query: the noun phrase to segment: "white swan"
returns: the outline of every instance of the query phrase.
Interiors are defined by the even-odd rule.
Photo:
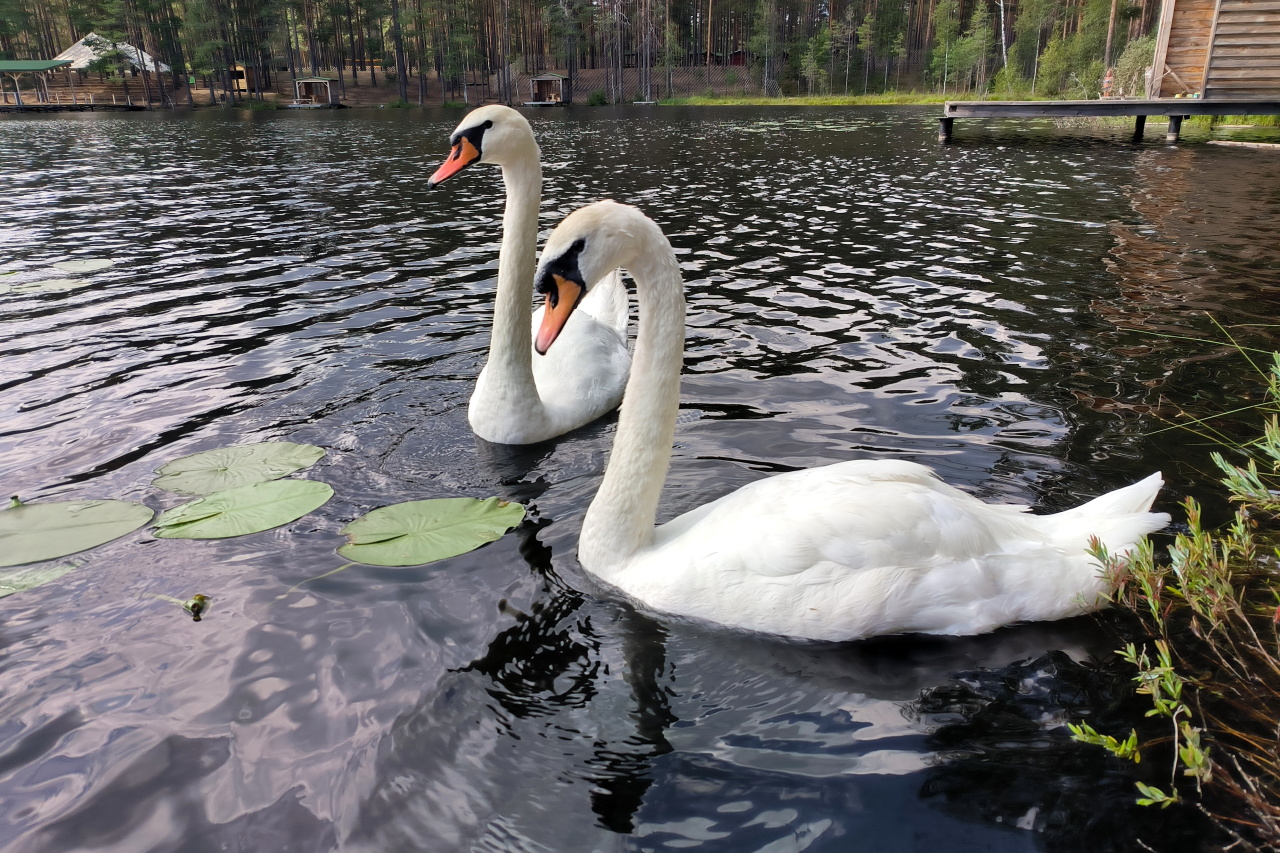
[[[685,307],[678,264],[662,231],[636,208],[604,201],[573,212],[548,237],[535,282],[548,304],[535,347],[546,352],[592,279],[617,265],[627,269],[637,284],[640,320],[632,370],[607,471],[582,524],[578,558],[586,570],[652,609],[756,631],[820,640],[848,640],[890,633],[976,634],[1014,622],[1058,619],[1103,607],[1109,587],[1087,549],[1095,536],[1114,554],[1126,554],[1142,536],[1167,524],[1169,515],[1148,511],[1163,481],[1158,473],[1071,510],[1048,516],[1029,515],[1023,506],[989,505],[941,482],[930,469],[907,461],[852,461],[781,474],[758,481],[654,528],[654,521],[670,457],[679,400]]]
[[[626,343],[628,314],[627,293],[617,272],[611,270],[564,333],[566,347],[551,358],[532,359],[530,330],[541,325],[541,316],[532,316],[533,281],[542,177],[540,152],[526,118],[507,106],[489,105],[470,112],[452,134],[450,156],[429,179],[429,186],[435,186],[475,162],[500,165],[507,194],[489,358],[476,381],[467,416],[475,434],[487,441],[504,444],[530,444],[551,439],[596,419],[619,406],[631,361]]]

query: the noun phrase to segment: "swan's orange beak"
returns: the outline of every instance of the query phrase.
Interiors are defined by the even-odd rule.
[[[582,286],[577,282],[553,273],[555,289],[547,294],[543,320],[535,339],[535,349],[540,355],[544,355],[558,336],[585,292]]]
[[[452,148],[448,157],[428,180],[429,188],[436,186],[478,160],[481,156],[480,152],[468,138],[462,137]]]

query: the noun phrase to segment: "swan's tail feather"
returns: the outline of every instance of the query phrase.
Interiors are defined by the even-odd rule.
[[[601,323],[616,330],[623,340],[626,341],[629,317],[629,302],[628,292],[622,280],[621,271],[616,269],[591,287],[578,309],[584,311]]]
[[[1163,484],[1162,475],[1158,472],[1138,482],[1095,498],[1080,506],[1053,516],[1063,542],[1080,543],[1095,537],[1113,554],[1125,553],[1144,536],[1161,529],[1171,521],[1167,513],[1149,511]]]

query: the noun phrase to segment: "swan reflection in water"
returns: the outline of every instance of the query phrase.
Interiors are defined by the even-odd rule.
[[[891,638],[854,644],[797,643],[647,616],[628,605],[579,593],[559,580],[534,524],[524,526],[522,552],[544,579],[543,594],[473,662],[449,673],[433,694],[399,720],[381,748],[375,788],[362,807],[351,842],[366,850],[661,850],[691,847],[726,851],[828,849],[1070,849],[1085,838],[1094,850],[1133,849],[1134,835],[1178,837],[1188,817],[1133,806],[1133,771],[1095,748],[1071,742],[1064,722],[1087,714],[1101,726],[1118,727],[1142,714],[1118,697],[1127,673],[1091,663],[1115,642],[1093,617],[1016,627],[973,638]]]

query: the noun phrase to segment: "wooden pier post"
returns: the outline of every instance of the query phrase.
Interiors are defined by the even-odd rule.
[[[942,143],[950,142],[952,135],[954,118],[945,116],[939,118],[938,141]]]
[[[1170,115],[1166,136],[1166,142],[1169,144],[1177,143],[1180,135],[1180,127],[1183,119],[1183,115]]]
[[[1146,115],[1137,115],[1135,118],[1135,122],[1133,136],[1133,140],[1135,143],[1143,141],[1146,119]]]

